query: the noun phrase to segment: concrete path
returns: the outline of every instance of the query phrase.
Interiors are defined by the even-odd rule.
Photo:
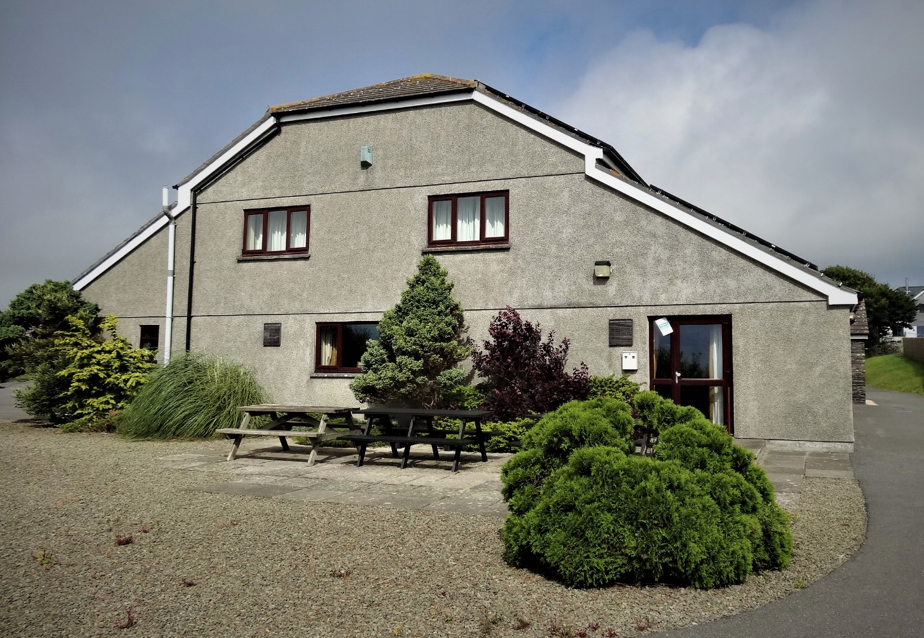
[[[735,637],[768,638],[903,637],[924,636],[924,397],[867,388],[868,398],[877,405],[855,406],[856,451],[852,456],[853,468],[867,499],[869,519],[868,538],[853,558],[823,580],[780,601],[750,612],[697,627],[671,632],[667,636],[705,638]]]
[[[186,454],[162,458],[168,469],[200,472],[204,474],[201,490],[210,492],[311,502],[317,501],[414,510],[418,509],[469,515],[506,517],[507,508],[501,496],[500,469],[510,454],[490,454],[488,463],[481,462],[478,454],[464,452],[458,473],[453,474],[449,460],[432,460],[429,446],[419,445],[414,448],[408,468],[401,470],[387,448],[371,448],[363,467],[355,467],[357,457],[351,448],[322,448],[316,465],[307,467],[307,448],[294,446],[291,452],[283,453],[275,439],[271,445],[265,440],[244,441],[239,457],[229,463],[222,454]],[[779,504],[789,511],[798,510],[802,481],[807,475],[834,478],[854,478],[848,454],[779,450],[758,439],[741,442],[757,455],[757,462],[764,467],[775,487]]]
[[[201,491],[309,502],[316,501],[409,510],[427,510],[467,515],[506,517],[507,509],[500,494],[499,470],[510,454],[490,454],[487,463],[481,461],[479,453],[463,453],[458,472],[452,473],[451,452],[440,452],[446,460],[432,460],[430,446],[415,446],[407,469],[399,469],[400,459],[392,458],[389,448],[369,448],[363,468],[355,466],[357,456],[352,448],[321,448],[315,466],[307,467],[307,448],[294,445],[288,453],[282,452],[278,444],[268,446],[266,441],[244,441],[238,458],[227,462],[224,455],[186,454],[162,458],[166,468],[204,473]]]

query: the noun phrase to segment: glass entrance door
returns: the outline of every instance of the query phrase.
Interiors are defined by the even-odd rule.
[[[651,389],[680,405],[687,405],[697,408],[710,420],[732,432],[732,417],[731,322],[728,316],[693,316],[689,317],[668,317],[666,326],[660,318],[650,318],[651,347],[650,356]]]

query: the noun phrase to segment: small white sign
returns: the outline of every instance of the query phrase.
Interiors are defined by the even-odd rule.
[[[668,319],[666,318],[660,318],[655,320],[655,323],[658,328],[663,336],[671,334],[673,330]]]

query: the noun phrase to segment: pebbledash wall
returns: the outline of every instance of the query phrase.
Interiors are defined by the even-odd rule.
[[[316,322],[374,321],[395,304],[422,255],[431,251],[448,271],[474,340],[485,339],[490,318],[508,304],[571,342],[570,363],[586,362],[593,375],[620,374],[622,351],[637,351],[640,368],[630,377],[647,387],[649,380],[649,317],[727,314],[732,326],[734,434],[738,437],[848,444],[852,443],[850,305],[832,305],[828,296],[788,277],[587,176],[584,156],[472,101],[282,124],[276,134],[194,194],[194,206],[178,217],[173,356],[185,351],[190,243],[195,215],[195,250],[190,349],[230,357],[252,368],[275,402],[354,405],[347,374],[321,375],[315,372]],[[137,343],[140,324],[164,325],[165,226],[83,287],[84,295],[120,318],[120,331]],[[487,249],[427,251],[428,196],[488,191],[509,191],[509,247]],[[241,261],[244,209],[310,205],[309,258]],[[616,318],[633,320],[632,346],[608,347],[608,321]],[[263,325],[281,322],[281,347],[263,347]],[[613,263],[609,280],[595,280],[592,267],[598,259]],[[373,146],[373,166],[360,167],[360,146]]]

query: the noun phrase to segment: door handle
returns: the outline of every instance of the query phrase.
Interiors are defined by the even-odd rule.
[[[681,377],[681,373],[679,371],[675,372],[676,381],[679,381]]]

